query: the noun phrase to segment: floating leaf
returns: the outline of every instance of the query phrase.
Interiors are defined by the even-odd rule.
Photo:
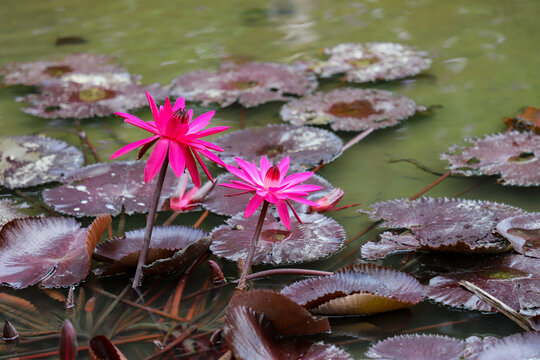
[[[70,320],[66,319],[63,323],[60,336],[59,355],[60,360],[75,360],[77,356],[78,349],[77,348],[77,337],[76,332]]]
[[[395,270],[371,264],[359,264],[344,268],[331,275],[313,278],[296,282],[284,288],[281,293],[297,303],[304,306],[314,313],[328,315],[352,315],[369,314],[405,308],[409,307],[422,301],[425,297],[425,291],[423,287],[414,277]]]
[[[505,360],[509,359],[524,360],[540,359],[540,333],[536,332],[529,332],[527,333],[523,333],[511,335],[503,338],[496,342],[485,350],[478,354],[477,360]]]
[[[200,101],[205,105],[216,102],[222,107],[226,107],[238,101],[243,107],[253,107],[271,101],[288,101],[292,95],[304,95],[314,90],[318,86],[315,77],[301,73],[296,69],[287,65],[275,63],[262,63],[250,62],[243,64],[226,63],[218,70],[213,72],[201,70],[182,75],[172,81],[171,90],[173,96],[181,96],[190,101]]]
[[[106,336],[102,335],[97,335],[90,339],[89,344],[89,352],[91,360],[128,360],[122,353]]]
[[[164,227],[154,227],[150,243],[146,264],[143,269],[145,274],[157,274],[170,273],[174,271],[181,271],[199,259],[202,254],[207,251],[211,241],[202,230],[181,226],[168,226]],[[112,239],[99,245],[95,250],[94,255],[97,259],[112,262],[109,266],[93,270],[98,275],[108,275],[125,271],[130,268],[136,267],[144,237],[144,229],[126,232],[124,237]]]
[[[27,217],[28,216],[18,211],[14,205],[12,201],[5,199],[0,199],[0,228],[5,224],[14,219]]]
[[[465,140],[472,144],[466,147],[454,146],[450,148],[448,152],[441,154],[441,159],[449,161],[450,165],[449,169],[453,173],[467,176],[486,175],[501,175],[500,183],[504,185],[527,186],[540,186],[540,135],[530,132],[522,132],[513,131],[503,134],[486,135],[483,139],[477,138],[469,138]]]
[[[332,331],[330,335],[338,337],[346,336],[361,339],[369,339],[383,337],[390,333],[396,333],[405,327],[411,319],[413,315],[410,309],[401,309],[397,310],[360,317],[338,317],[330,319]]]
[[[303,223],[291,221],[291,231],[284,227],[272,214],[268,213],[265,218],[261,233],[253,259],[253,265],[264,263],[268,264],[279,265],[310,261],[326,257],[340,249],[346,236],[344,229],[333,219],[317,213],[311,214],[298,214]],[[246,258],[248,250],[257,222],[257,216],[246,218],[240,213],[231,218],[223,225],[214,229],[211,235],[214,240],[210,248],[215,255],[234,261]]]
[[[459,281],[467,281],[475,285],[501,301],[524,316],[533,316],[540,315],[540,259],[532,258],[521,255],[509,254],[478,259],[474,258],[470,259],[466,258],[444,262],[444,267],[448,270],[448,274],[443,274],[432,278],[426,288],[429,298],[450,306],[485,311],[494,311],[491,306],[482,301],[473,293],[459,286]]]
[[[459,339],[438,335],[418,335],[401,335],[382,340],[371,346],[366,355],[370,358],[392,360],[459,360],[463,356],[465,349],[465,342]]]
[[[366,212],[374,220],[384,220],[381,226],[397,229],[408,229],[409,233],[397,235],[387,231],[381,235],[382,240],[378,243],[367,242],[362,249],[362,253],[365,258],[374,259],[386,256],[388,253],[399,250],[427,250],[449,252],[503,252],[508,250],[510,245],[504,238],[492,232],[498,222],[506,218],[522,214],[523,210],[507,205],[484,201],[424,197],[416,200],[400,199],[377,203],[370,206],[373,210]]]
[[[230,195],[238,193],[238,190],[221,186],[215,186],[201,204],[210,211],[221,215],[232,216],[244,211],[253,195],[253,192],[235,196]],[[317,185],[322,187],[322,189],[309,194],[306,198],[310,200],[315,201],[332,190],[332,185],[325,179],[315,174],[302,184]],[[216,180],[216,184],[228,183],[232,180],[237,180],[236,176],[230,173],[227,173],[219,176]],[[308,207],[299,203],[294,202],[290,204],[299,212],[304,212],[308,211]],[[290,169],[291,173],[298,172],[294,169]]]
[[[384,43],[373,42],[364,44],[356,43],[344,43],[331,48],[324,49],[324,53],[330,57],[328,59],[317,64],[308,65],[313,72],[324,78],[330,77],[339,74],[345,74],[345,81],[359,83],[383,80],[387,81],[415,75],[429,68],[432,62],[424,51],[418,51],[406,45],[388,42]]]
[[[514,118],[509,118],[503,119],[510,127],[514,127],[518,129],[523,129],[533,131],[540,135],[540,108],[531,107],[527,107],[523,113],[519,114]]]
[[[127,161],[123,162],[100,163],[84,167],[68,174],[62,179],[63,185],[59,187],[43,190],[43,199],[49,205],[54,207],[56,211],[76,216],[96,216],[106,213],[117,216],[123,209],[128,214],[148,212],[150,207],[155,187],[156,179],[148,183],[143,182],[145,162]],[[158,209],[162,206],[167,198],[173,194],[176,187],[177,179],[171,170],[165,178]]]
[[[291,163],[309,167],[313,167],[331,162],[342,153],[343,142],[339,137],[328,131],[312,127],[283,125],[271,125],[260,128],[249,128],[228,133],[216,139],[215,144],[223,148],[223,152],[219,153],[219,157],[227,164],[236,165],[234,158],[239,157],[249,162],[254,161],[258,162],[262,156],[266,156],[271,162],[277,163],[287,156],[291,158]]]
[[[333,130],[356,131],[363,131],[369,129],[378,129],[396,125],[401,121],[415,114],[417,108],[414,101],[402,95],[384,90],[346,88],[348,89],[336,89],[329,92],[318,92],[290,102],[284,105],[280,112],[282,119],[295,125],[330,125]]]
[[[42,136],[17,136],[13,137],[6,137],[0,138],[0,185],[12,189],[39,185],[58,180],[64,174],[80,167],[84,161],[82,153],[76,148],[62,141]]]
[[[496,230],[511,242],[515,250],[520,253],[529,256],[540,258],[540,213],[532,213],[508,218],[498,223],[496,227]]]

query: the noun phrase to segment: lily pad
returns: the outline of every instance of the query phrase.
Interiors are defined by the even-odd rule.
[[[238,193],[238,190],[229,188],[222,186],[215,186],[203,201],[202,204],[207,210],[221,215],[232,216],[244,211],[254,194],[250,193],[234,196],[230,195]],[[327,180],[315,174],[303,183],[305,184],[321,186],[322,189],[311,193],[305,197],[309,200],[315,201],[332,190],[332,186]],[[219,176],[216,180],[216,184],[228,183],[232,180],[237,180],[236,176],[230,173],[227,173]],[[306,212],[309,210],[307,206],[294,202],[290,204],[299,212]],[[297,171],[291,170],[292,174]]]
[[[453,261],[445,261],[444,265],[448,273],[437,276],[431,279],[426,287],[429,298],[450,306],[483,311],[494,311],[491,306],[481,300],[473,293],[460,286],[459,282],[464,280],[472,283],[506,304],[523,315],[528,316],[540,315],[540,259],[532,258],[521,255],[509,254],[489,257],[468,259],[461,259]]]
[[[147,99],[145,95],[145,90],[151,93],[156,100],[165,98],[167,91],[158,84],[144,85],[133,82],[115,82],[108,77],[97,83],[90,81],[79,83],[71,81],[67,82],[54,82],[43,85],[39,94],[30,94],[17,98],[17,100],[31,103],[32,107],[22,109],[23,112],[39,117],[51,119],[58,118],[70,118],[81,119],[95,117],[102,117],[111,115],[115,112],[123,112],[141,107],[147,104]]]
[[[311,261],[329,256],[341,248],[346,235],[342,226],[333,219],[317,213],[311,214],[298,214],[302,222],[291,221],[291,230],[289,230],[269,212],[265,218],[260,238],[257,245],[253,259],[253,265],[266,264],[280,265]],[[246,258],[250,242],[256,227],[258,216],[258,212],[253,216],[247,219],[242,214],[238,214],[227,220],[225,224],[214,229],[211,234],[214,240],[210,248],[215,255],[233,261]]]
[[[82,153],[76,148],[62,141],[42,136],[17,136],[13,137],[6,137],[0,138],[0,185],[12,189],[40,185],[58,180],[66,173],[80,167],[84,160]]]
[[[342,153],[343,142],[339,137],[328,131],[312,127],[304,127],[285,125],[270,125],[262,128],[249,128],[228,133],[216,139],[215,144],[223,148],[223,152],[219,153],[219,157],[226,163],[236,165],[234,158],[239,157],[249,162],[254,160],[258,162],[262,156],[266,156],[270,161],[277,163],[287,156],[291,158],[291,163],[309,167],[313,167],[331,162]]]
[[[470,200],[424,197],[416,200],[400,199],[377,203],[370,206],[372,211],[362,211],[369,214],[372,220],[384,220],[381,226],[397,229],[407,229],[407,233],[397,234],[386,232],[381,235],[381,241],[377,243],[369,242],[364,245],[362,249],[363,256],[369,259],[381,258],[392,252],[402,250],[425,250],[447,252],[489,252],[494,253],[508,251],[511,245],[501,236],[492,232],[498,222],[506,218],[522,214],[522,210],[508,205],[491,202]]]
[[[105,213],[117,216],[123,209],[128,214],[148,212],[150,207],[155,187],[156,179],[146,184],[144,180],[144,171],[145,163],[141,161],[127,161],[125,162],[117,162],[94,164],[69,173],[62,179],[63,185],[59,187],[44,190],[42,195],[45,202],[59,212],[76,216],[94,216]],[[176,189],[177,179],[173,172],[169,171],[166,176],[162,191],[158,208],[160,208]]]
[[[294,283],[284,288],[281,293],[297,303],[307,308],[313,313],[327,315],[363,315],[395,310],[410,307],[422,301],[425,297],[425,291],[422,285],[413,277],[402,272],[372,264],[358,264],[343,268],[331,275],[312,278]]]
[[[402,95],[388,91],[371,89],[360,89],[349,88],[345,89],[336,89],[329,92],[318,92],[290,102],[284,105],[280,112],[282,119],[295,125],[330,125],[333,130],[356,131],[363,131],[369,129],[378,129],[396,125],[401,121],[415,114],[417,107],[414,101]]]
[[[177,271],[181,271],[199,259],[202,254],[208,250],[211,240],[203,230],[181,226],[167,226],[165,227],[154,227],[150,243],[146,264],[143,268],[144,274],[165,274]],[[100,244],[94,251],[94,258],[112,263],[110,265],[93,270],[96,275],[111,275],[137,267],[140,251],[143,241],[145,229],[126,232],[124,237],[112,239]]]
[[[0,199],[0,228],[7,223],[15,219],[27,217],[28,216],[18,211],[14,205],[12,201],[5,199]]]
[[[540,213],[532,213],[508,218],[497,224],[496,229],[497,231],[511,242],[516,251],[527,256],[540,258]]]
[[[349,82],[361,83],[382,80],[386,81],[393,80],[415,75],[427,69],[431,66],[432,60],[427,57],[427,53],[423,51],[418,51],[406,45],[386,42],[374,42],[370,43],[344,43],[331,48],[324,49],[324,53],[330,57],[326,60],[319,63],[310,65],[309,68],[319,76],[325,78],[340,74],[345,74],[345,80]]]
[[[271,101],[286,101],[290,99],[292,94],[300,96],[312,92],[317,86],[317,82],[314,76],[305,74],[286,64],[249,62],[244,64],[225,63],[218,71],[196,71],[182,75],[172,81],[171,90],[173,96],[181,96],[190,101],[200,101],[204,106],[213,103],[217,103],[222,107],[227,107],[238,101],[244,107],[253,107]]]
[[[441,159],[449,161],[450,165],[449,169],[452,173],[466,176],[489,175],[500,175],[500,181],[503,185],[526,186],[540,186],[540,135],[530,132],[522,132],[513,131],[503,134],[486,135],[483,139],[477,138],[465,139],[472,145],[463,147],[459,146],[452,146],[448,152],[441,154]]]
[[[400,335],[380,341],[370,347],[366,355],[369,358],[375,359],[398,360],[457,360],[461,359],[464,353],[466,344],[463,340],[440,335],[418,335]]]
[[[521,333],[508,336],[501,339],[480,353],[478,355],[477,360],[505,360],[509,359],[522,360],[540,359],[540,333],[536,332],[529,332],[527,333]]]

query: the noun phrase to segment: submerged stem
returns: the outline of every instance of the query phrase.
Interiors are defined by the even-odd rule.
[[[265,199],[262,207],[253,237],[251,241],[250,246],[240,278],[239,283],[237,287],[238,290],[244,290],[246,283],[246,278],[250,270],[256,247],[262,228],[267,211],[269,204]]]
[[[135,274],[133,281],[132,288],[136,288],[140,286],[142,281],[142,266],[145,264],[147,256],[155,218],[160,197],[169,161],[167,156],[163,163],[159,173],[156,185],[149,215],[148,214],[147,220],[143,242],[141,249]]]

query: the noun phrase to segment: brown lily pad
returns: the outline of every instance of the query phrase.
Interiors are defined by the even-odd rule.
[[[344,73],[346,81],[358,83],[378,81],[379,80],[389,81],[415,75],[429,68],[432,62],[424,51],[418,51],[406,45],[386,42],[374,42],[370,43],[344,43],[331,48],[324,49],[324,53],[330,57],[325,61],[308,65],[310,69],[319,76],[325,78]]]
[[[286,157],[290,157],[291,163],[309,167],[313,167],[331,162],[342,153],[343,142],[339,137],[328,131],[312,127],[283,125],[271,125],[260,128],[251,128],[230,132],[216,139],[215,144],[223,148],[223,152],[219,153],[219,157],[227,164],[236,165],[234,158],[239,157],[249,162],[254,161],[258,162],[262,156],[266,156],[271,162],[277,163]]]
[[[516,128],[522,130],[526,130],[533,131],[540,135],[540,108],[531,107],[527,107],[523,113],[519,114],[513,118],[507,118],[503,120],[507,123],[511,128]]]
[[[12,201],[5,199],[0,199],[0,228],[7,223],[14,219],[27,217],[28,216],[18,211],[14,205]]]
[[[209,247],[211,240],[203,230],[181,226],[167,226],[165,227],[154,227],[150,243],[146,264],[143,268],[144,274],[164,274],[181,271],[199,259]],[[110,265],[93,270],[96,275],[111,275],[136,267],[139,257],[145,230],[141,229],[127,232],[124,237],[112,239],[100,244],[94,251],[94,258],[112,263]]]
[[[311,214],[298,214],[303,224],[296,221],[291,221],[291,230],[289,230],[269,212],[265,218],[260,238],[257,245],[253,259],[253,265],[264,263],[268,264],[279,265],[311,261],[329,256],[341,248],[346,235],[344,229],[333,219],[317,213]],[[225,224],[214,229],[211,234],[214,240],[210,248],[216,256],[223,257],[233,261],[246,258],[248,250],[257,222],[258,212],[253,216],[247,219],[242,214],[238,214],[227,220]]]
[[[400,360],[457,360],[461,359],[464,353],[466,345],[464,341],[459,339],[440,335],[400,335],[380,341],[370,347],[366,354],[367,357],[373,359]]]
[[[507,205],[484,201],[424,197],[416,200],[400,199],[377,203],[370,206],[372,210],[364,213],[369,214],[372,220],[384,220],[381,226],[396,229],[407,229],[407,233],[395,234],[387,231],[381,235],[381,241],[377,243],[369,242],[364,245],[362,249],[363,256],[368,259],[375,259],[383,257],[392,252],[402,250],[425,250],[447,252],[487,252],[494,253],[508,251],[511,245],[501,236],[492,232],[496,224],[500,221],[509,217],[522,214],[523,210]]]
[[[120,162],[100,163],[84,167],[68,174],[60,180],[65,184],[59,187],[44,190],[42,195],[45,202],[59,212],[76,216],[94,216],[105,213],[117,216],[123,209],[128,214],[148,212],[150,207],[155,187],[156,179],[145,184],[144,177],[144,171],[145,163],[141,161],[126,161]],[[165,179],[158,208],[161,208],[167,199],[174,193],[177,183],[177,178],[170,170]]]
[[[333,130],[356,131],[363,131],[369,129],[378,129],[396,125],[401,121],[415,114],[417,107],[414,101],[402,95],[388,91],[371,89],[360,89],[349,88],[345,89],[336,89],[329,92],[318,92],[290,102],[284,105],[280,112],[282,119],[295,125],[330,125]]]
[[[483,139],[477,138],[465,139],[471,146],[452,146],[448,152],[441,154],[441,159],[449,161],[450,165],[449,169],[452,173],[467,176],[490,175],[500,175],[500,183],[504,185],[525,186],[540,186],[540,135],[530,132],[523,132],[514,131],[503,134],[486,135]]]
[[[313,313],[328,315],[362,315],[407,308],[422,301],[425,297],[425,291],[423,287],[414,277],[395,270],[372,264],[357,264],[342,269],[331,275],[312,278],[294,283],[284,288],[281,293],[297,303],[307,308]]]
[[[16,136],[14,137],[6,137],[0,138],[0,186],[6,187],[12,189],[40,185],[59,180],[66,173],[80,167],[84,161],[82,153],[76,148],[62,141],[42,136]]]
[[[314,90],[317,86],[317,82],[314,76],[305,74],[290,66],[284,64],[247,62],[243,64],[224,63],[218,71],[207,71],[201,70],[182,75],[172,81],[171,92],[173,96],[181,96],[190,101],[200,101],[204,106],[213,103],[217,103],[222,107],[227,107],[237,102],[246,107],[253,107],[271,101],[286,101],[291,99],[291,95],[304,95]]]
[[[530,332],[526,333],[519,333],[505,337],[494,343],[486,349],[478,354],[476,360],[505,360],[509,359],[522,360],[531,360],[540,358],[540,333],[536,332]]]
[[[516,251],[527,256],[540,258],[540,213],[531,213],[529,214],[521,215],[505,219],[497,224],[496,229],[498,232],[511,242]]]

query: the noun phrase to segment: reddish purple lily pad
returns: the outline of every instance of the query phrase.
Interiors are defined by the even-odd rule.
[[[127,73],[123,67],[110,63],[114,58],[105,55],[83,54],[70,54],[61,60],[55,61],[40,61],[24,63],[14,63],[5,65],[0,71],[4,77],[3,82],[7,85],[23,84],[24,85],[40,85],[60,80],[80,82],[82,79],[97,76],[110,78],[109,82],[116,78],[118,82],[119,76],[125,77]]]
[[[380,341],[370,347],[366,354],[368,358],[376,359],[397,360],[457,360],[461,359],[465,351],[466,343],[462,340],[440,335],[415,335],[400,335]]]
[[[362,316],[363,317],[339,317],[331,318],[331,336],[340,337],[345,336],[354,338],[367,340],[387,336],[401,331],[409,322],[413,316],[411,309],[401,309],[398,310]]]
[[[363,131],[369,129],[378,129],[396,125],[401,121],[415,114],[417,107],[413,100],[399,94],[387,91],[371,89],[336,89],[326,93],[320,92],[290,102],[284,105],[280,112],[282,119],[295,125],[330,125],[333,130],[356,131]]]
[[[413,277],[405,273],[373,264],[358,264],[343,268],[331,275],[312,278],[296,282],[284,288],[281,293],[297,303],[307,308],[312,312],[328,315],[354,315],[375,313],[409,307],[422,301],[426,295],[423,286]]]
[[[471,145],[466,147],[456,146],[451,147],[448,152],[441,154],[441,159],[449,161],[450,165],[449,169],[452,173],[466,176],[489,175],[500,175],[500,182],[504,185],[527,186],[540,186],[540,136],[532,132],[522,132],[513,131],[503,134],[486,135],[483,139],[477,138],[466,139]]]
[[[145,163],[141,161],[127,161],[123,162],[101,163],[88,166],[67,174],[62,180],[65,185],[44,190],[42,195],[45,202],[59,212],[76,216],[94,216],[105,213],[117,216],[123,209],[128,214],[148,212],[150,207],[155,187],[156,179],[148,183],[144,183],[144,171]],[[158,207],[159,209],[175,191],[177,179],[171,170],[167,172]]]
[[[249,193],[235,196],[230,196],[238,192],[238,190],[220,186],[215,186],[203,201],[202,204],[207,210],[221,215],[232,216],[244,211],[253,195],[253,193]],[[322,189],[309,194],[306,198],[310,200],[315,201],[332,190],[332,185],[325,179],[315,174],[303,183],[305,184],[322,186]],[[228,183],[232,180],[237,180],[236,176],[230,173],[227,173],[219,176],[216,180],[216,184]],[[308,212],[308,206],[299,203],[293,202],[291,204],[297,211],[304,212]],[[297,171],[291,170],[292,173]]]
[[[342,153],[343,141],[336,135],[328,131],[312,127],[302,127],[283,125],[271,125],[261,128],[249,128],[228,133],[216,139],[214,143],[225,150],[217,155],[226,163],[236,165],[234,158],[239,157],[249,162],[258,160],[265,155],[271,162],[277,163],[287,156],[291,158],[291,163],[309,167],[313,167],[331,162]]]
[[[12,201],[5,199],[0,199],[0,228],[7,223],[15,219],[27,217],[28,216],[18,211],[18,210],[14,205]]]
[[[384,220],[381,226],[397,229],[406,229],[410,232],[403,234],[395,234],[391,232],[386,232],[381,235],[382,240],[377,243],[368,242],[363,246],[362,251],[363,256],[369,259],[375,259],[383,257],[392,252],[402,250],[424,250],[448,252],[488,252],[495,253],[509,250],[510,244],[501,236],[492,232],[496,224],[503,219],[522,214],[523,210],[507,205],[484,201],[424,197],[416,200],[400,199],[377,203],[371,206],[372,210],[364,213],[369,214],[372,220]]]
[[[292,94],[300,96],[312,92],[317,86],[317,82],[314,76],[305,74],[288,65],[275,63],[262,63],[250,62],[243,64],[225,63],[218,71],[207,71],[201,70],[182,75],[172,81],[171,90],[173,96],[181,96],[190,101],[200,101],[204,106],[216,102],[222,107],[227,107],[238,101],[243,107],[253,107],[271,101],[286,101],[290,99]]]
[[[506,360],[510,359],[521,360],[531,360],[540,358],[540,333],[536,332],[529,332],[527,333],[520,333],[511,335],[503,338],[493,344],[483,351],[478,354],[477,360]]]
[[[145,95],[145,90],[151,93],[154,99],[163,99],[168,92],[158,84],[143,85],[133,82],[109,82],[108,77],[96,83],[90,81],[82,83],[72,82],[55,82],[47,84],[41,87],[41,94],[29,94],[16,100],[32,103],[32,107],[22,109],[23,112],[39,117],[51,119],[58,118],[72,118],[81,119],[95,117],[102,117],[111,115],[115,112],[123,112],[147,105],[147,99]]]
[[[166,274],[175,271],[181,271],[199,259],[202,254],[208,250],[211,240],[204,231],[197,229],[181,226],[168,226],[164,227],[154,227],[150,243],[146,264],[143,268],[144,274]],[[112,263],[110,265],[93,270],[96,275],[111,275],[136,267],[144,237],[144,229],[127,232],[122,238],[114,238],[99,245],[94,252],[94,258]]]
[[[330,57],[325,61],[309,65],[309,68],[319,76],[325,78],[340,74],[345,74],[345,80],[349,82],[361,83],[381,80],[388,81],[415,75],[429,68],[432,62],[424,51],[418,51],[406,45],[388,42],[384,43],[373,42],[364,44],[356,43],[344,43],[331,48],[324,49],[324,53]]]
[[[268,264],[279,265],[311,261],[329,256],[341,248],[346,235],[342,226],[333,219],[317,213],[311,214],[298,214],[303,223],[301,224],[297,221],[291,221],[291,230],[289,230],[269,212],[266,216],[259,241],[257,245],[253,259],[253,265],[264,263]],[[233,261],[246,258],[248,250],[257,222],[258,212],[253,216],[247,219],[242,214],[238,214],[227,220],[225,224],[214,229],[211,235],[214,240],[210,248],[216,256],[223,257]]]
[[[429,298],[450,306],[483,311],[494,311],[491,306],[481,300],[473,293],[460,286],[459,282],[464,280],[472,283],[506,304],[516,311],[526,316],[535,316],[540,314],[540,259],[532,258],[521,255],[508,254],[478,259],[462,259],[451,262],[447,261],[443,264],[450,272],[432,278],[426,288]]]
[[[540,213],[532,213],[508,218],[497,224],[496,229],[497,231],[511,242],[516,251],[527,256],[540,258]]]
[[[12,189],[40,185],[59,180],[63,174],[76,169],[82,165],[84,160],[81,152],[76,148],[62,141],[42,136],[16,136],[14,137],[6,137],[0,138],[0,185]]]
[[[39,283],[43,287],[64,287],[76,284],[83,280],[87,275],[90,267],[90,255],[94,247],[90,246],[87,250],[87,229],[81,228],[81,224],[71,218],[26,218],[13,220],[2,227],[0,231],[0,282],[15,288],[24,288]]]

